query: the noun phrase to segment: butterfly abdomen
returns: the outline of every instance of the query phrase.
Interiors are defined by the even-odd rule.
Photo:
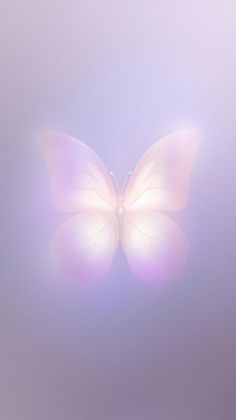
[[[123,199],[122,197],[119,197],[117,204],[116,210],[116,214],[117,216],[118,222],[121,222],[123,219],[125,215],[125,208],[124,204]]]

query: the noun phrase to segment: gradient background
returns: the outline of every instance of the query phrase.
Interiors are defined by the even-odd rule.
[[[0,37],[1,208],[1,281],[0,285],[1,335],[0,358],[0,419],[8,420],[234,420],[236,416],[236,287],[235,170],[236,138],[236,3],[232,0],[218,1],[121,0],[117,1],[97,0],[75,1],[1,0]],[[50,273],[42,256],[49,239],[66,216],[55,212],[51,205],[47,173],[36,140],[39,130],[46,128],[63,131],[81,139],[93,148],[121,181],[147,147],[160,137],[182,127],[197,127],[206,135],[193,172],[190,201],[186,210],[174,216],[189,238],[191,247],[184,279],[158,288],[138,280],[130,272],[122,252],[118,252],[110,272],[101,282],[84,286]]]

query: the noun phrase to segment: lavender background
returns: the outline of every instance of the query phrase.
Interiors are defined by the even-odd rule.
[[[65,1],[13,0],[1,1],[0,36],[1,214],[1,280],[0,285],[1,335],[0,358],[0,418],[7,420],[234,420],[236,416],[236,293],[235,165],[236,141],[235,115],[236,111],[236,6],[234,0],[194,0]],[[63,131],[83,140],[96,151],[121,182],[140,156],[152,142],[174,130],[182,127],[195,127],[204,131],[205,139],[194,168],[189,205],[183,213],[173,216],[189,237],[191,247],[184,279],[158,288],[138,280],[130,273],[123,255],[118,252],[111,270],[101,282],[84,286],[50,273],[44,261],[44,249],[50,237],[66,217],[53,210],[50,200],[48,177],[37,147],[37,133],[44,128]]]

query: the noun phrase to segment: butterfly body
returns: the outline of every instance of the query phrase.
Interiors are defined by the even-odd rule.
[[[116,213],[116,215],[118,224],[122,223],[123,219],[125,216],[125,208],[124,201],[122,196],[118,197],[115,213]]]
[[[66,223],[59,228],[53,240],[53,247],[60,263],[66,270],[81,281],[95,280],[103,276],[109,269],[119,241],[120,241],[131,270],[139,277],[147,281],[159,283],[168,278],[181,276],[188,249],[187,241],[182,231],[164,212],[177,211],[185,207],[188,196],[190,176],[193,164],[201,139],[201,134],[196,130],[185,130],[165,137],[150,147],[138,162],[133,171],[129,173],[122,192],[115,188],[113,174],[108,172],[100,158],[84,143],[66,135],[52,132],[43,133],[41,143],[50,177],[53,204],[57,210],[74,214]]]

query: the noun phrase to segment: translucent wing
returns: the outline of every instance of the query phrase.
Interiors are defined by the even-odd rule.
[[[68,275],[83,282],[100,279],[109,269],[117,246],[118,236],[118,231],[117,222],[114,214],[110,214],[105,212],[84,212],[73,216],[59,228],[52,242],[52,248],[53,254],[56,258],[57,265]]]
[[[115,207],[117,199],[116,194],[111,177],[101,160],[89,147],[82,142],[71,137],[63,134],[52,132],[47,132],[41,134],[41,148],[46,161],[50,177],[53,205],[57,210],[65,212],[76,212],[84,210],[103,210],[108,211]]]
[[[117,198],[111,177],[101,160],[90,148],[80,141],[65,135],[51,132],[41,134],[41,145],[48,169],[51,183],[52,200],[56,209],[60,211],[77,213],[59,228],[52,242],[52,248],[57,264],[68,274],[82,281],[94,280],[103,276],[109,268],[117,245],[118,237],[118,230],[115,209]]]
[[[132,174],[126,189],[124,196],[124,203],[127,210],[147,210],[170,211],[176,211],[184,208],[187,202],[190,176],[194,160],[202,137],[199,131],[195,130],[184,130],[163,138],[148,149],[146,153],[141,157]]]
[[[188,246],[186,239],[183,233],[173,221],[168,217],[160,213],[154,212],[134,212],[127,212],[123,220],[122,241],[123,249],[131,269],[138,277],[144,280],[160,284],[165,280],[169,278],[177,278],[181,277],[183,267],[185,262]]]
[[[139,277],[145,280],[160,283],[167,278],[177,278],[181,276],[188,248],[187,242],[183,233],[174,222],[160,212],[165,211],[176,211],[181,209],[187,204],[190,176],[193,164],[202,135],[196,130],[187,130],[173,134],[162,139],[150,148],[139,161],[132,174],[124,195],[125,216],[123,220],[122,239],[123,248],[132,271]]]

